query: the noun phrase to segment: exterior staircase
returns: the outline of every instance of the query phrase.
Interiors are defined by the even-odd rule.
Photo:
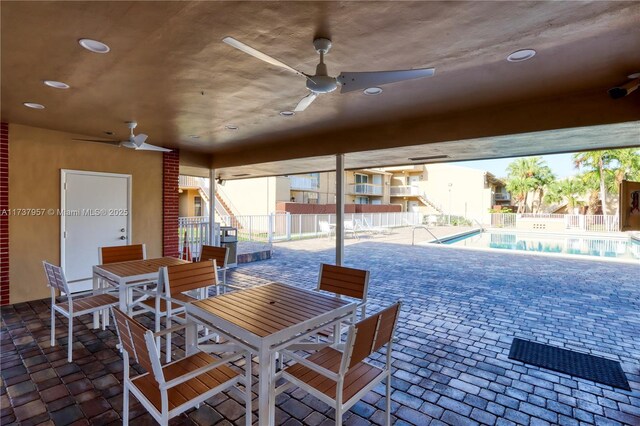
[[[426,193],[423,192],[417,197],[420,202],[431,207],[441,214],[444,214],[443,210],[441,206],[437,205],[427,197]]]
[[[221,195],[219,190],[216,193],[216,199],[215,208],[217,213],[224,225],[229,226],[237,225],[238,229],[242,229],[242,225],[228,204]],[[188,188],[196,188],[200,196],[209,206],[211,205],[209,197],[209,187],[208,182],[205,178],[201,178],[189,176],[180,176],[180,186]]]

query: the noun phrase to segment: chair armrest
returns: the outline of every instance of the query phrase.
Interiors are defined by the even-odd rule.
[[[245,356],[246,351],[241,353],[236,353],[227,357],[222,358],[216,362],[207,365],[194,370],[165,383],[160,385],[161,390],[169,389],[194,378],[202,374],[219,367],[219,366],[224,365],[237,360]],[[176,362],[165,365],[164,367],[170,366]]]
[[[177,331],[181,329],[186,328],[187,324],[186,323],[184,324],[179,324],[175,326],[153,333],[154,338],[155,337],[160,337],[173,332]]]
[[[281,353],[310,369],[315,371],[320,374],[328,378],[337,382],[340,377],[340,375],[327,369],[300,356],[291,351],[283,350]]]
[[[246,287],[242,287],[234,285],[226,284],[219,284],[217,285],[224,288],[228,288],[234,290],[242,290],[246,289]]]

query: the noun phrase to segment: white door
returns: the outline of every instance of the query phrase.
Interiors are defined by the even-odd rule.
[[[74,292],[92,289],[92,266],[99,263],[98,248],[104,246],[130,245],[131,201],[131,175],[65,170],[61,172],[61,265]]]

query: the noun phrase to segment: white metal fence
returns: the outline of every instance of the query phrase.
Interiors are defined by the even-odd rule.
[[[239,241],[273,242],[327,236],[328,232],[336,223],[335,214],[293,214],[285,213],[283,214],[231,216],[219,217],[220,221],[226,225],[237,228]],[[345,227],[351,226],[362,231],[375,228],[388,228],[420,225],[422,221],[422,214],[415,212],[400,212],[396,213],[351,213],[345,214]],[[192,253],[197,253],[201,244],[209,244],[209,223],[207,217],[180,217],[179,222],[180,248],[189,247]]]
[[[577,230],[600,232],[615,232],[620,230],[618,216],[612,215],[571,215],[557,214],[535,213],[524,213],[520,214],[510,213],[494,213],[487,215],[490,217],[485,220],[486,224],[493,227],[508,228],[521,228],[542,229],[533,225],[550,225],[546,228],[551,230],[551,226],[555,226],[554,229]]]

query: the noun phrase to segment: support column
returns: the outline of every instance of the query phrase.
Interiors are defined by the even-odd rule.
[[[216,190],[215,169],[209,169],[209,177],[210,181],[209,188],[209,195],[208,193],[210,203],[209,210],[209,243],[212,245],[216,245],[216,237],[215,222],[216,196]]]
[[[9,207],[9,142],[8,133],[9,129],[7,123],[0,123],[0,306],[9,304],[10,300],[9,261],[9,213],[5,214]]]
[[[344,154],[337,154],[336,157],[336,256],[335,265],[342,266],[344,259],[344,217],[345,203],[344,199],[345,195],[345,187],[344,180],[345,176],[344,169]]]
[[[163,153],[163,251],[163,256],[179,257],[179,192],[179,150],[176,149],[172,151]]]

